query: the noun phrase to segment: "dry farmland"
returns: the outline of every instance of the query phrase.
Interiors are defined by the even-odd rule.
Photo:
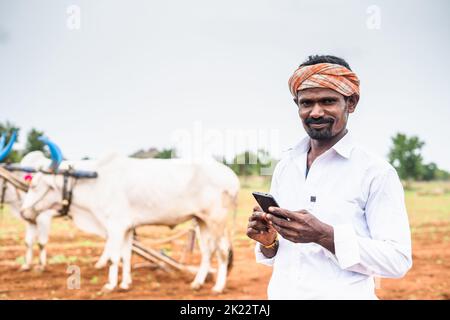
[[[123,292],[103,293],[99,291],[107,279],[107,270],[97,270],[93,267],[102,250],[104,241],[97,237],[86,234],[76,229],[70,220],[62,218],[54,219],[48,247],[48,267],[43,273],[35,269],[27,272],[17,271],[24,260],[24,247],[23,242],[24,224],[4,211],[0,216],[0,299],[265,299],[267,282],[271,274],[271,268],[255,264],[253,253],[253,242],[246,237],[245,232],[248,216],[254,204],[250,190],[268,190],[268,181],[253,177],[243,183],[236,222],[236,230],[234,240],[234,266],[230,274],[226,291],[219,295],[211,295],[211,289],[214,283],[210,280],[202,289],[196,292],[191,291],[189,284],[194,276],[173,271],[150,267],[141,257],[133,256],[133,285],[131,291]],[[436,183],[413,184],[412,189],[406,192],[406,199],[412,229],[414,266],[404,279],[383,279],[378,281],[377,295],[382,299],[450,299],[450,184]],[[166,244],[155,244],[155,240],[177,233],[180,229],[188,227],[187,223],[172,230],[165,227],[143,227],[137,231],[142,240],[147,246],[160,250],[169,256],[193,264],[199,263],[199,251],[197,246],[192,253],[188,252],[184,254],[187,240],[183,237]],[[79,266],[81,278],[80,289],[68,289],[68,266]],[[34,260],[37,264],[37,247]]]

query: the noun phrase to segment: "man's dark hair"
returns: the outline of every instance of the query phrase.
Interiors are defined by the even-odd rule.
[[[343,59],[335,56],[327,55],[310,55],[306,61],[302,63],[299,67],[313,65],[321,63],[328,63],[337,64],[345,67],[350,70],[352,70],[351,69],[348,63]]]

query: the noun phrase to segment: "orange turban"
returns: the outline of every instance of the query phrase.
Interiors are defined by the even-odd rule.
[[[354,73],[345,67],[337,64],[324,63],[317,64],[299,67],[294,73],[289,80],[289,87],[291,92],[294,97],[297,97],[297,91],[310,88],[328,88],[338,92],[345,96],[350,96],[354,94],[359,95],[359,80],[355,73]]]

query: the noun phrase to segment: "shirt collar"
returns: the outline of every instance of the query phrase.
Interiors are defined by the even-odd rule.
[[[345,136],[340,139],[332,148],[339,154],[345,158],[349,159],[351,155],[351,153],[354,147],[354,142],[352,136],[349,131],[348,131]]]
[[[352,151],[354,147],[354,142],[352,136],[348,130],[345,136],[340,139],[335,145],[330,148],[343,157],[349,159]],[[292,149],[296,154],[300,154],[308,152],[310,145],[310,137],[306,136]]]

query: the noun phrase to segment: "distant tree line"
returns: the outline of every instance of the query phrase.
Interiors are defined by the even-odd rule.
[[[422,149],[425,143],[416,136],[408,136],[402,133],[398,133],[391,138],[392,142],[388,156],[389,161],[397,171],[401,179],[406,180],[419,180],[423,181],[440,180],[450,180],[450,173],[438,167],[435,162],[425,163],[422,156]],[[221,157],[215,157],[220,161],[227,165],[239,176],[244,176],[261,175],[261,168],[266,168],[276,163],[277,160],[272,157],[268,151],[260,149],[257,152],[247,151],[237,154],[230,162]],[[27,132],[25,146],[23,150],[14,149],[3,162],[20,162],[23,156],[30,152],[39,150],[49,156],[44,144],[38,140],[39,136],[44,135],[44,131],[33,128]],[[153,147],[146,150],[142,149],[137,151],[130,155],[130,157],[139,158],[159,158],[163,159],[176,158],[178,154],[174,148],[165,148],[160,150]],[[14,131],[20,132],[20,128],[8,121],[4,123],[0,123],[0,137],[5,131],[6,135],[6,141],[8,141]],[[90,159],[87,155],[84,159]],[[19,136],[16,141],[19,142]]]
[[[276,164],[277,160],[272,157],[269,152],[263,149],[259,149],[257,152],[245,151],[237,155],[229,162],[224,159],[222,162],[230,167],[237,175],[242,176],[246,176],[261,175],[262,168],[267,168],[271,166]]]
[[[434,163],[424,163],[422,155],[422,149],[426,142],[420,140],[418,136],[413,136],[409,137],[402,133],[398,133],[392,137],[392,145],[389,152],[388,157],[389,162],[392,164],[397,171],[400,178],[404,180],[419,180],[423,181],[440,180],[450,180],[450,173],[441,169]]]
[[[214,158],[218,161],[223,163],[230,167],[238,176],[246,176],[261,175],[261,168],[266,167],[270,167],[271,164],[277,161],[271,157],[268,151],[261,149],[256,152],[245,151],[234,156],[230,162],[222,156],[215,156]],[[148,158],[160,158],[164,159],[175,158],[178,156],[175,148],[168,148],[160,150],[153,147],[146,150],[145,149],[141,149],[130,155],[130,157],[143,159]]]
[[[159,150],[153,147],[146,150],[142,149],[137,151],[130,155],[130,157],[142,159],[149,158],[157,158],[164,159],[177,158],[177,154],[175,149],[171,148],[170,148]]]

